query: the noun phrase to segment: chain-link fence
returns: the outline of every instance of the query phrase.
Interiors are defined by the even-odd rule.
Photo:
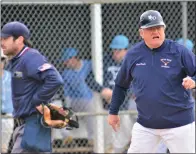
[[[96,18],[92,14],[92,4],[37,4],[1,4],[1,26],[10,21],[20,21],[26,24],[29,28],[31,32],[31,40],[34,48],[36,48],[47,57],[50,62],[55,65],[66,81],[65,87],[59,90],[53,101],[56,104],[70,106],[78,113],[82,112],[89,113],[103,112],[107,113],[108,109],[107,101],[101,99],[89,89],[99,92],[99,88],[94,81],[96,79],[92,76],[92,72],[96,73],[96,70],[93,70],[92,49],[92,18]],[[194,42],[195,42],[195,18],[196,6],[194,1],[186,2],[174,1],[176,2],[141,2],[119,3],[106,3],[101,4],[102,32],[102,44],[104,61],[106,61],[106,65],[104,64],[102,70],[105,74],[105,70],[110,70],[111,74],[103,78],[103,82],[105,85],[107,78],[113,80],[120,66],[113,61],[112,58],[110,45],[114,36],[121,34],[127,36],[129,41],[130,45],[140,41],[138,29],[139,17],[145,10],[152,9],[158,10],[162,15],[167,26],[166,31],[166,37],[175,40],[185,36]],[[53,133],[53,144],[54,152],[68,152],[85,153],[99,152],[102,145],[105,152],[110,152],[113,146],[112,144],[113,140],[110,128],[107,128],[106,121],[106,114],[99,116],[100,114],[95,115],[89,114],[80,117],[80,129],[69,131],[63,129],[61,130],[55,130]],[[72,55],[77,54],[76,58],[82,60],[80,64],[84,69],[81,71],[73,71],[67,70],[67,67],[73,67],[64,60],[67,58],[66,52],[72,53]],[[123,110],[135,109],[135,108],[131,94],[125,103]],[[182,24],[185,20],[183,17],[184,13],[183,8],[184,3],[187,8],[187,13],[185,12],[187,20],[187,25]],[[128,114],[123,118],[126,120],[132,118],[132,121],[135,121],[135,117]],[[132,124],[128,124],[124,126],[131,132],[131,128]],[[129,145],[129,132],[126,141],[125,145]],[[100,119],[103,126],[99,126]],[[104,54],[109,54],[110,56],[105,57]],[[112,64],[110,68],[108,64]],[[101,135],[101,142],[99,135]]]

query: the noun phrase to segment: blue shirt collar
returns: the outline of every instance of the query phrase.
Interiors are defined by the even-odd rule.
[[[11,59],[13,60],[18,59],[20,57],[30,48],[26,46],[24,46],[20,52],[15,56]]]

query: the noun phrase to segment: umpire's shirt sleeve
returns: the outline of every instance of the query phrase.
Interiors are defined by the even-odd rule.
[[[131,71],[131,59],[130,52],[128,52],[124,59],[121,67],[117,75],[115,82],[115,86],[113,91],[111,103],[109,111],[109,114],[116,115],[118,114],[119,109],[121,105],[124,101],[128,89],[132,80]]]
[[[26,68],[26,72],[29,78],[33,78],[35,80],[40,83],[39,86],[36,91],[33,95],[32,100],[32,106],[36,107],[36,106],[41,104],[42,103],[46,104],[54,95],[63,83],[62,77],[61,76],[54,66],[50,64],[46,61],[45,57],[38,53],[34,54],[32,59],[28,61],[25,66]]]

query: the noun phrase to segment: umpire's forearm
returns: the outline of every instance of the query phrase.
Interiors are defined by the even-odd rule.
[[[57,78],[53,76],[48,76],[45,81],[43,85],[41,85],[41,87],[37,90],[32,99],[32,104],[35,106],[37,106],[43,103],[45,104],[53,97],[60,87],[61,85],[62,87],[63,81],[62,82],[61,78]]]

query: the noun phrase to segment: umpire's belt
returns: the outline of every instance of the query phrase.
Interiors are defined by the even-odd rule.
[[[24,125],[22,124],[25,124],[25,120],[22,118],[15,118],[15,122],[19,125],[18,126]]]

